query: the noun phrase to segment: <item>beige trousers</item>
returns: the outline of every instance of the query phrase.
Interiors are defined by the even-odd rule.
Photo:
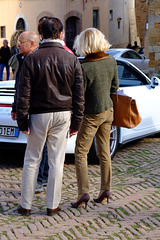
[[[27,142],[27,146],[25,154],[23,170],[22,178],[21,201],[21,206],[27,209],[31,209],[33,199],[36,185],[40,162],[42,157],[42,153],[44,145],[47,139],[48,160],[49,168],[49,172],[47,188],[46,196],[47,208],[53,209],[57,208],[60,202],[61,198],[61,192],[63,172],[64,163],[66,147],[68,131],[70,124],[70,119],[71,115],[70,111],[66,111],[62,112],[58,112],[41,114],[31,114],[31,123],[30,127],[32,132],[28,135]]]
[[[80,131],[78,133],[76,142],[75,153],[75,162],[77,179],[78,191],[78,196],[89,192],[88,172],[87,155],[89,151],[93,141],[94,136],[96,136],[97,151],[97,155],[99,159],[100,163],[101,177],[101,190],[110,190],[111,186],[111,181],[112,171],[111,167],[110,146],[110,134],[111,126],[113,119],[113,108],[111,108],[104,112],[97,114],[89,114],[84,116]]]

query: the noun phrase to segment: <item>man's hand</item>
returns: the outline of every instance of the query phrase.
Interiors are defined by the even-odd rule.
[[[17,115],[16,112],[11,112],[11,116],[12,120],[16,120],[17,119]]]
[[[69,129],[69,137],[73,137],[72,136],[77,134],[79,132],[72,129]]]
[[[28,131],[22,131],[23,134],[28,135],[30,134],[30,128],[28,128]]]

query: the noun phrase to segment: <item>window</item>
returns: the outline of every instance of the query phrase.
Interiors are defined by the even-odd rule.
[[[136,53],[136,52],[129,51],[124,53],[120,56],[123,58],[134,59],[142,59],[141,56]]]
[[[98,28],[99,28],[99,10],[93,10],[93,27]]]
[[[1,26],[0,29],[1,38],[6,38],[6,26]]]
[[[118,72],[119,84],[120,87],[135,86],[147,85],[149,84],[146,80],[144,76],[140,75],[140,74],[130,67],[126,65],[126,66],[120,63],[117,63]]]
[[[120,29],[120,25],[121,27],[120,22],[120,21],[118,21],[118,29]]]
[[[121,20],[123,20],[119,17],[120,18],[117,18],[118,25],[118,29],[122,28],[121,27]]]
[[[110,10],[110,12],[109,19],[112,20],[113,20],[113,10]]]

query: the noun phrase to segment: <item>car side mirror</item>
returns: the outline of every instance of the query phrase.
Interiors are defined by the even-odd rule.
[[[155,87],[160,85],[160,79],[158,77],[154,76],[151,78],[151,87],[154,88],[155,88]]]

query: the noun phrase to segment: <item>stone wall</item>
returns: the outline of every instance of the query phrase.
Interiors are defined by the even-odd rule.
[[[138,36],[140,41],[139,44],[140,46],[144,46],[146,33],[146,25],[148,13],[148,0],[136,0],[136,16],[137,28]]]
[[[150,71],[149,76],[158,75],[160,78],[160,0],[136,0],[136,18],[138,34],[140,41],[140,45],[145,47],[144,48],[144,55],[150,59],[149,65]]]
[[[158,0],[147,0],[149,1],[148,8],[148,35],[147,33],[148,41],[148,47],[149,55],[150,63],[149,61],[150,73],[151,75],[156,74],[159,76],[160,76],[160,1]]]

